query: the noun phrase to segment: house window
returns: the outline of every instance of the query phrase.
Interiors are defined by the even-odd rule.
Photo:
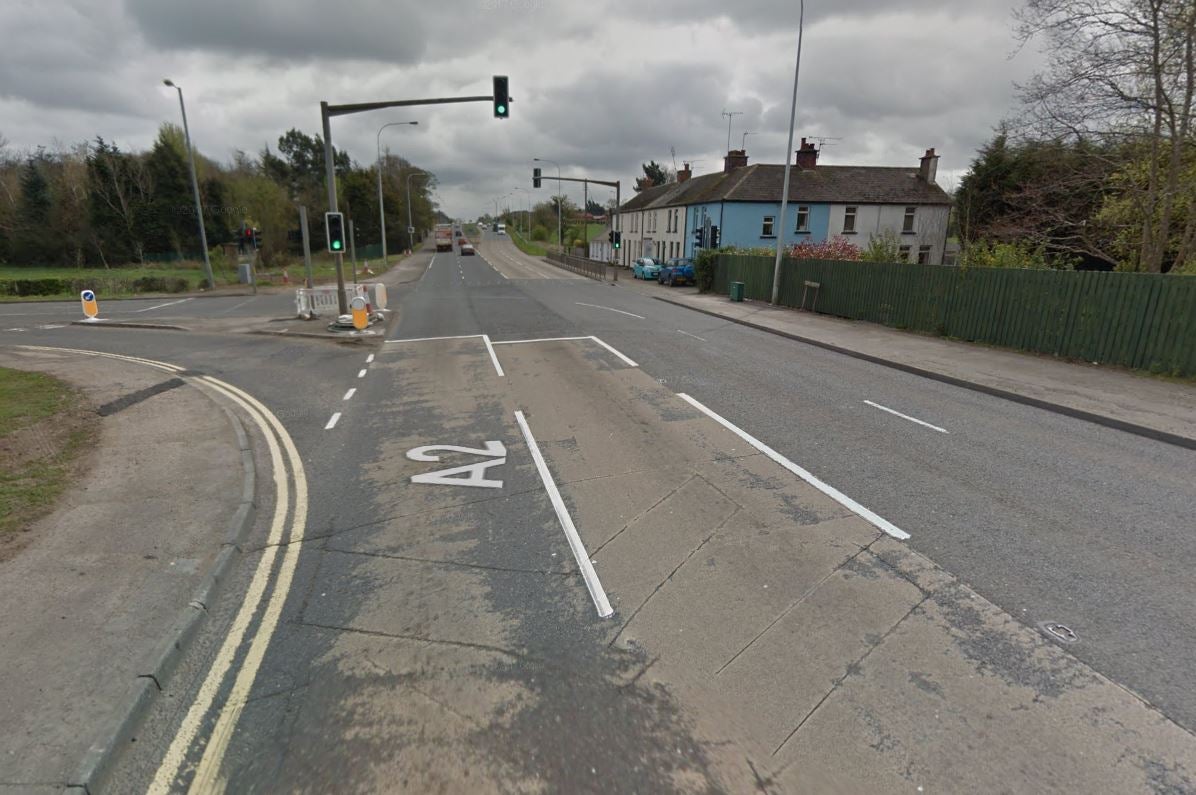
[[[916,207],[912,206],[907,206],[905,208],[902,232],[905,234],[913,234],[915,230],[914,222],[915,224]]]
[[[796,227],[795,231],[799,233],[804,233],[809,232],[809,206],[799,205],[797,211]]]
[[[775,216],[764,216],[762,226],[761,237],[774,237],[774,226]]]
[[[856,224],[857,206],[847,206],[844,212],[843,233],[850,234],[855,233],[856,229]]]
[[[921,245],[919,248],[917,260],[918,264],[929,264],[930,260],[931,249],[931,245]]]
[[[899,247],[899,255],[898,259],[902,262],[908,262],[910,257],[911,246],[907,245],[903,245]]]

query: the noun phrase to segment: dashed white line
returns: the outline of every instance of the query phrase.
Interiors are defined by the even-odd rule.
[[[582,541],[571,518],[522,411],[516,410],[515,416],[559,521],[563,529],[599,616],[604,618],[614,614],[609,601]]]
[[[505,377],[505,374],[498,359],[492,343],[488,335],[483,334],[482,338],[491,359],[496,372],[499,377]]]
[[[606,310],[640,319],[646,319],[644,316],[621,310],[609,307],[580,302],[575,302],[576,305],[581,306]]]
[[[950,433],[946,429],[926,422],[869,400],[862,401],[866,404],[904,419],[945,434]]]
[[[364,369],[361,369],[357,375],[358,378],[363,378],[367,373],[367,369],[363,368]]]
[[[375,354],[370,353],[367,357],[366,360],[366,364],[368,364],[372,363],[375,359]]]
[[[184,298],[140,309],[130,310],[135,313],[139,313],[183,303],[193,300],[193,298]]]
[[[341,416],[341,412],[336,412],[331,415],[331,417],[323,429],[330,430],[334,428],[339,420]]]
[[[342,401],[347,401],[351,399],[354,395],[357,390],[354,388],[350,388],[345,394]]]
[[[688,395],[678,392],[678,396],[750,444],[768,457],[859,516],[889,535],[900,540],[910,539],[909,534],[822,481],[809,472]]]
[[[707,340],[703,338],[693,334],[680,329],[676,330],[682,334],[707,343]]]

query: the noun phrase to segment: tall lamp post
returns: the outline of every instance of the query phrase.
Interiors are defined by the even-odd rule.
[[[214,279],[209,256],[200,195],[194,157],[185,110],[185,106],[181,88],[168,78],[163,80],[164,85],[175,88],[178,93],[183,124],[191,179],[199,229],[200,240],[203,253],[204,273],[209,289],[215,289]]]
[[[796,61],[792,95],[786,162],[784,171],[780,217],[780,226],[777,236],[777,243],[771,299],[772,304],[777,304],[779,297],[782,255],[787,220],[786,213],[788,198],[790,173],[793,156],[792,146],[793,142],[797,92],[800,69],[800,60],[804,15],[804,0],[800,0],[798,37]]]
[[[514,187],[512,191],[521,191],[526,194],[525,199],[526,212],[523,233],[530,236],[530,192],[528,189],[520,187]]]
[[[406,179],[407,212],[408,216],[408,241],[410,250],[414,251],[414,229],[412,217],[411,186],[411,178],[420,176],[425,177],[429,176],[428,172],[416,171],[408,175]]]
[[[379,129],[376,137],[377,151],[377,184],[379,204],[381,237],[383,267],[388,267],[388,260],[383,192],[380,138],[382,131],[388,127],[395,126],[413,126],[418,125],[418,121],[406,121],[402,122],[393,122],[382,125]]]
[[[560,165],[556,161],[540,158],[533,158],[533,162],[547,162],[556,166],[557,172],[558,190],[556,203],[558,208],[558,245],[562,245],[562,250],[564,249],[562,237],[562,223],[561,218],[562,208],[560,170]]]

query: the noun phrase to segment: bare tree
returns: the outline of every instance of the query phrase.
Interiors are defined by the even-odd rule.
[[[1123,187],[1134,191],[1140,226],[1137,256],[1139,269],[1159,273],[1169,252],[1181,263],[1190,250],[1196,227],[1196,201],[1180,201],[1181,193],[1193,190],[1192,185],[1181,185],[1186,150],[1194,146],[1192,121],[1196,78],[1196,4],[1190,0],[1028,0],[1018,14],[1018,33],[1024,43],[1038,37],[1045,40],[1049,68],[1019,88],[1026,106],[1026,123],[1041,136],[1117,145],[1125,155],[1143,158],[1149,169],[1140,185]],[[1177,203],[1188,206],[1187,218],[1176,218]]]

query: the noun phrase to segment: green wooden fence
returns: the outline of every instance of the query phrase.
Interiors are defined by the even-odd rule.
[[[818,282],[817,312],[961,339],[1177,375],[1196,375],[1196,277],[1135,273],[974,268],[966,269],[929,265],[786,259],[782,265],[780,304],[798,307],[805,281]],[[712,290],[726,295],[731,281],[744,281],[746,298],[767,301],[771,298],[773,261],[770,257],[723,255],[717,259]]]

